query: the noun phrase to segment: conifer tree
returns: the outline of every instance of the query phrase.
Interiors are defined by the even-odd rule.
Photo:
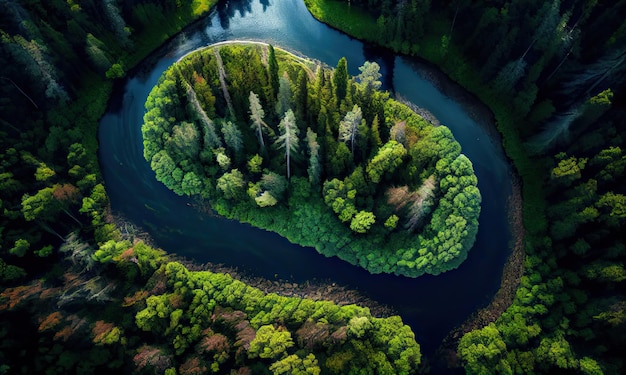
[[[339,61],[333,75],[333,81],[335,88],[335,93],[337,97],[338,102],[344,99],[347,93],[348,79],[347,61],[345,57],[342,57]]]
[[[287,168],[287,178],[289,179],[291,174],[290,167],[290,163],[291,153],[296,151],[298,148],[298,129],[293,111],[289,108],[279,126],[281,135],[278,138],[275,143],[279,149],[285,148],[285,153]]]

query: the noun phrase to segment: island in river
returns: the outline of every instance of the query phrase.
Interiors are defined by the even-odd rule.
[[[378,64],[366,62],[357,77],[349,77],[345,58],[340,59],[335,70],[260,43],[229,43],[209,47],[186,55],[165,72],[147,99],[143,126],[144,154],[159,180],[179,195],[198,195],[207,200],[218,214],[277,233],[298,244],[314,247],[324,255],[335,256],[375,273],[383,272],[415,277],[425,274],[438,274],[458,267],[465,259],[474,242],[478,226],[481,197],[472,165],[446,126],[434,126],[380,89]]]

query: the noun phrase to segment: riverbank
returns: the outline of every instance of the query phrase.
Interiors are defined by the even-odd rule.
[[[293,281],[277,278],[273,280],[252,275],[236,268],[210,262],[200,263],[170,252],[167,256],[169,261],[181,262],[189,271],[207,271],[228,274],[235,279],[241,281],[266,293],[274,293],[282,296],[304,298],[316,301],[331,301],[340,306],[354,304],[368,308],[373,316],[379,318],[384,318],[399,314],[392,307],[382,304],[368,297],[356,290],[328,280],[308,280],[302,283],[298,283]],[[119,215],[108,215],[108,221],[115,224],[119,230],[123,240],[133,243],[141,241],[156,249],[157,244],[146,230]],[[204,212],[208,209],[206,205],[194,204],[193,207],[199,211]]]
[[[461,367],[457,352],[458,343],[462,336],[474,330],[480,329],[496,321],[508,307],[512,306],[521,277],[524,273],[524,265],[525,257],[524,242],[525,230],[523,225],[521,184],[518,178],[514,178],[513,191],[508,201],[509,223],[513,236],[512,243],[512,251],[507,260],[503,269],[500,287],[489,304],[485,307],[478,310],[469,317],[460,325],[455,328],[445,337],[437,351],[434,365],[440,368],[457,368]]]
[[[524,271],[523,265],[525,257],[524,238],[528,229],[532,233],[536,232],[544,225],[542,212],[545,204],[540,191],[541,185],[534,164],[524,152],[519,136],[515,130],[515,113],[474,77],[469,77],[465,69],[456,67],[467,65],[454,50],[449,49],[445,59],[429,54],[430,48],[426,48],[410,55],[378,43],[378,37],[370,32],[377,29],[376,20],[365,12],[341,2],[314,0],[305,0],[306,7],[316,19],[339,31],[384,48],[390,48],[394,53],[405,56],[415,64],[420,64],[420,68],[426,67],[425,77],[443,92],[450,93],[453,98],[461,104],[470,116],[485,129],[492,141],[502,145],[507,158],[518,174],[514,176],[513,190],[507,207],[511,231],[513,235],[512,251],[504,265],[500,287],[487,307],[478,310],[446,336],[437,352],[437,358],[434,365],[451,364],[453,368],[460,366],[456,353],[458,342],[465,333],[481,328],[496,320],[513,302],[517,288]],[[454,84],[464,88],[463,92],[453,89]],[[441,72],[450,78],[440,80]],[[337,14],[349,14],[345,17],[333,17]],[[415,59],[426,60],[426,64]],[[477,101],[485,104],[473,105]],[[529,221],[532,216],[534,222]]]

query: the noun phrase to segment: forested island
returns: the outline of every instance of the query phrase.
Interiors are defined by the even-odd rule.
[[[236,13],[246,14],[250,1],[89,0],[44,2],[7,0],[0,9],[0,261],[0,373],[163,373],[174,374],[221,373],[414,373],[429,370],[410,329],[398,317],[378,318],[362,307],[269,294],[220,272],[201,271],[147,244],[142,232],[112,215],[98,160],[97,125],[113,92],[114,85],[166,40],[214,8],[224,20]],[[522,279],[510,281],[515,292],[485,315],[468,322],[448,344],[442,367],[429,360],[434,372],[457,366],[469,373],[568,373],[601,374],[624,373],[626,252],[624,169],[626,34],[626,3],[585,1],[430,2],[426,1],[305,0],[312,15],[335,28],[408,57],[427,59],[491,108],[507,154],[519,174],[523,188],[524,268]],[[290,161],[294,170],[282,201],[261,184],[242,196],[252,203],[277,200],[275,205],[255,210],[277,210],[309,182],[309,155],[305,122],[295,122],[303,126],[299,148],[305,157]],[[250,89],[232,101],[246,151],[257,146],[262,168],[288,178],[285,157],[269,158],[261,152],[249,118]],[[380,214],[355,200],[355,206],[376,216],[367,233],[351,233],[352,218],[340,227],[357,238],[384,229],[391,212]],[[281,121],[268,91],[254,90],[277,137]],[[406,186],[418,189],[430,176],[397,169],[381,180],[407,173]],[[284,71],[295,89],[304,66],[280,69],[276,101]],[[223,138],[224,155],[250,177],[248,159],[238,160]],[[382,150],[395,123],[378,116]],[[355,108],[352,103],[336,103],[335,127]],[[200,189],[189,176],[182,192],[225,194],[221,189]],[[358,155],[360,145],[341,141],[336,132],[332,138],[337,148]],[[372,108],[358,105],[365,119],[370,131],[373,127]],[[318,118],[310,122],[321,146],[325,127],[317,130]],[[224,136],[218,117],[210,116],[218,136]],[[221,195],[215,208],[233,205]],[[367,155],[360,155],[364,177],[367,173]],[[405,228],[400,214],[394,231]],[[335,214],[325,201],[319,208]],[[315,76],[304,75],[308,83],[317,82]],[[186,81],[192,86],[198,82],[187,74]],[[253,185],[263,181],[258,171]],[[265,133],[267,149],[273,140]]]
[[[361,74],[355,79],[348,76],[345,57],[333,71],[309,60],[302,59],[269,45],[242,43],[220,45],[190,53],[166,71],[148,97],[142,130],[144,138],[144,156],[156,173],[156,178],[178,194],[199,195],[209,200],[212,208],[221,215],[274,231],[301,245],[312,246],[327,256],[336,255],[373,273],[384,272],[416,277],[426,273],[437,274],[458,267],[475,241],[481,198],[471,163],[460,151],[460,146],[446,126],[434,126],[378,89],[381,84],[378,64],[367,62],[360,68]]]

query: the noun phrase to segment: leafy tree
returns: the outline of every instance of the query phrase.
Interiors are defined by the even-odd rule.
[[[260,183],[262,188],[269,192],[274,197],[277,199],[281,199],[288,186],[288,181],[282,176],[274,172],[263,173]]]
[[[292,340],[290,332],[283,327],[276,328],[272,325],[263,325],[258,330],[254,339],[250,344],[248,352],[249,359],[257,357],[273,359],[286,356],[286,350],[295,345],[293,340]]]
[[[350,229],[357,233],[366,233],[371,227],[375,222],[375,216],[372,212],[360,211],[352,219],[350,225]]]
[[[260,195],[255,197],[255,201],[259,207],[264,207],[273,206],[277,204],[278,200],[274,197],[270,191],[263,191]]]
[[[218,164],[223,170],[227,170],[230,169],[231,163],[231,159],[223,151],[218,151],[216,155],[216,160]]]
[[[293,354],[273,363],[270,367],[270,370],[276,375],[288,374],[293,375],[318,375],[322,372],[318,365],[318,361],[314,354],[310,353],[304,358],[299,357],[297,354]]]
[[[222,175],[217,181],[217,188],[223,193],[225,198],[230,199],[236,199],[242,196],[244,189],[246,185],[244,177],[242,173],[237,169],[233,169],[233,170]]]
[[[185,174],[183,178],[181,186],[184,193],[190,196],[200,194],[202,190],[202,181],[196,173],[192,171]]]
[[[403,157],[406,155],[406,150],[403,145],[393,140],[391,140],[378,150],[377,154],[371,159],[366,168],[366,173],[372,182],[379,183],[384,173],[392,173],[402,162]]]
[[[183,122],[178,125],[175,125],[172,129],[172,136],[168,143],[169,143],[171,152],[169,152],[172,157],[178,160],[193,160],[197,158],[200,150],[199,134],[194,124],[187,122]]]
[[[458,347],[458,353],[464,364],[465,370],[470,374],[480,374],[511,373],[510,365],[505,358],[506,345],[495,325],[492,323],[486,327],[470,332],[462,337]]]
[[[257,154],[256,154],[250,158],[247,165],[248,167],[249,172],[254,173],[259,173],[263,170],[262,169],[263,158]]]
[[[30,248],[30,244],[28,240],[22,239],[21,238],[15,241],[15,245],[8,252],[19,257],[23,257]]]
[[[116,79],[121,78],[125,76],[125,72],[121,64],[119,63],[115,63],[111,65],[111,66],[106,72],[105,74],[106,78],[111,79]]]

